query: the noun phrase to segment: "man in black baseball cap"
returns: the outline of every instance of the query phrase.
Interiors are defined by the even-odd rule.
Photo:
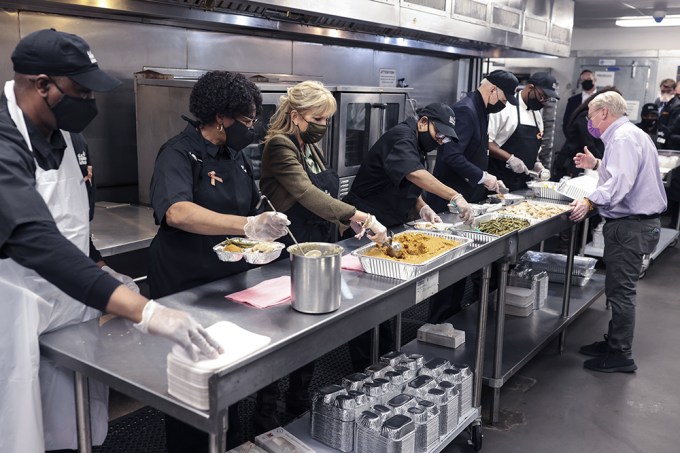
[[[45,29],[30,34],[21,40],[12,54],[12,58],[15,74],[15,90],[22,92],[25,102],[38,103],[42,102],[51,112],[52,119],[46,111],[41,117],[49,130],[59,129],[77,133],[82,132],[98,113],[94,96],[94,92],[110,91],[120,85],[120,81],[101,70],[93,53],[85,41],[76,35],[60,32],[53,29]],[[45,109],[37,104],[36,110],[40,112]]]
[[[38,340],[41,333],[97,317],[103,311],[130,319],[140,331],[162,336],[181,344],[191,356],[197,358],[199,350],[209,357],[216,357],[219,347],[188,314],[151,302],[126,284],[124,276],[98,266],[90,249],[88,192],[79,163],[81,135],[74,132],[81,132],[97,113],[93,92],[110,90],[119,85],[119,81],[100,70],[92,52],[82,38],[53,30],[42,30],[28,35],[19,42],[12,56],[15,72],[13,80],[7,81],[0,96],[0,247],[0,294],[4,300],[0,307],[0,448],[4,452],[38,452],[76,448],[75,415],[73,376],[40,357]],[[92,397],[92,439],[95,444],[103,443],[108,418],[105,397]],[[90,381],[91,394],[104,395],[100,384],[94,392],[95,383]]]
[[[495,115],[490,116],[488,132],[489,136],[489,170],[495,175],[503,180],[510,191],[527,189],[526,183],[530,180],[530,175],[537,179],[546,180],[550,179],[550,173],[539,160],[539,152],[541,148],[544,127],[541,112],[546,103],[559,99],[556,91],[557,83],[554,77],[546,72],[536,72],[530,76],[523,89],[513,97],[517,104],[514,108],[507,108]]]

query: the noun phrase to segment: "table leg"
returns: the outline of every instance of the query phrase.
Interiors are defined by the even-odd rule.
[[[480,408],[481,404],[481,397],[482,379],[484,360],[484,355],[486,331],[486,327],[488,310],[488,297],[491,271],[491,265],[485,265],[482,271],[482,280],[478,315],[477,340],[475,351],[474,376],[474,382],[473,386],[474,390],[472,406]]]
[[[379,325],[373,328],[371,332],[371,364],[378,362],[379,356]]]
[[[496,313],[497,317],[496,321],[495,342],[493,373],[493,378],[495,382],[499,382],[502,378],[503,347],[504,337],[504,328],[505,318],[504,314],[505,302],[505,296],[509,266],[509,262],[504,261],[500,263],[499,281],[497,293],[498,301],[497,300]],[[492,404],[491,405],[491,424],[497,423],[499,419],[500,388],[494,388]]]
[[[91,423],[90,414],[89,386],[87,377],[78,372],[74,372],[75,399],[76,407],[77,436],[78,442],[78,449],[79,453],[92,453],[92,448]]]
[[[574,257],[574,247],[577,228],[577,224],[573,224],[570,230],[569,248],[567,254],[567,259],[565,271],[565,276],[562,311],[561,316],[564,318],[568,317],[569,313],[570,299],[571,286]],[[560,333],[558,343],[558,348],[560,355],[563,351],[566,338],[566,326]]]
[[[226,451],[226,444],[228,421],[228,409],[222,418],[220,416],[221,423],[218,427],[218,434],[209,433],[209,453],[222,453]]]

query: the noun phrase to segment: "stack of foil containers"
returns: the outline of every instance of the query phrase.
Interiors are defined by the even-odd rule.
[[[342,386],[329,386],[319,390],[313,399],[311,426],[312,437],[333,448],[346,452],[353,450],[357,453],[425,453],[441,439],[456,429],[460,420],[472,408],[472,372],[467,365],[450,364],[447,360],[438,358],[427,361],[419,354],[408,355],[398,352],[392,352],[381,357],[380,362],[368,367],[362,372],[349,375],[342,379]]]
[[[321,388],[313,397],[311,420],[311,437],[335,449],[348,453],[354,449],[355,426],[356,414],[369,407],[366,395],[362,392],[357,390],[348,390],[341,386],[332,385]]]

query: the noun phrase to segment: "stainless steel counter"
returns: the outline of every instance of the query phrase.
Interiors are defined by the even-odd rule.
[[[158,227],[154,222],[152,208],[143,206],[105,202],[97,202],[95,209],[95,214],[90,226],[94,244],[103,257],[111,256],[148,247],[157,233]]]
[[[352,271],[341,272],[350,293],[343,294],[341,308],[333,313],[321,315],[308,315],[295,312],[288,304],[264,310],[245,307],[225,299],[225,295],[254,285],[264,280],[289,274],[290,268],[288,261],[281,261],[161,299],[162,304],[186,310],[205,326],[227,319],[248,330],[272,337],[269,345],[212,376],[209,383],[210,411],[197,410],[169,396],[167,392],[166,357],[172,345],[169,341],[156,337],[141,335],[121,319],[116,319],[100,327],[93,321],[55,331],[41,337],[41,352],[58,363],[83,375],[97,379],[117,390],[167,413],[211,434],[211,449],[216,452],[224,445],[227,407],[382,322],[395,316],[416,303],[418,283],[429,278],[437,278],[442,288],[485,266],[500,259],[507,254],[507,238],[466,251],[461,257],[446,262],[413,280],[403,281]],[[352,239],[341,243],[348,251],[366,243]],[[85,447],[80,451],[90,451]]]

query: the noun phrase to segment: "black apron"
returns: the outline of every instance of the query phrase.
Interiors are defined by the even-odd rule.
[[[285,212],[288,218],[291,223],[289,228],[298,242],[327,242],[331,243],[336,242],[336,226],[332,223],[320,217],[304,207],[300,203],[296,202],[292,207]],[[326,166],[326,170],[317,173],[313,173],[306,163],[304,155],[301,155],[302,164],[312,184],[319,189],[324,191],[336,199],[339,192],[339,176],[335,170]],[[288,245],[292,245],[294,243],[288,234],[278,240]],[[296,137],[291,138],[296,143]],[[315,149],[320,156],[319,150],[315,148]]]
[[[536,118],[536,112],[532,111],[535,123],[535,125],[526,125],[520,123],[519,101],[516,107],[518,122],[517,128],[507,141],[502,147],[502,149],[522,160],[529,170],[533,169],[536,162],[542,141]],[[531,179],[528,175],[514,172],[505,166],[505,162],[499,159],[491,158],[489,164],[490,173],[502,180],[506,187],[511,191],[526,189],[526,182]]]
[[[221,262],[211,248],[225,239],[224,235],[214,236],[194,234],[168,226],[164,220],[150,247],[150,281],[151,297],[156,298],[188,289],[248,270],[252,267],[243,260],[235,262]],[[204,146],[198,146],[193,152],[202,162],[193,160],[193,203],[218,213],[245,216],[250,216],[254,200],[260,196],[249,189],[253,186],[253,179],[249,164],[241,152],[223,149],[214,157],[207,153]],[[224,181],[212,183],[208,173],[213,172]],[[223,153],[233,153],[231,158],[223,155]]]

